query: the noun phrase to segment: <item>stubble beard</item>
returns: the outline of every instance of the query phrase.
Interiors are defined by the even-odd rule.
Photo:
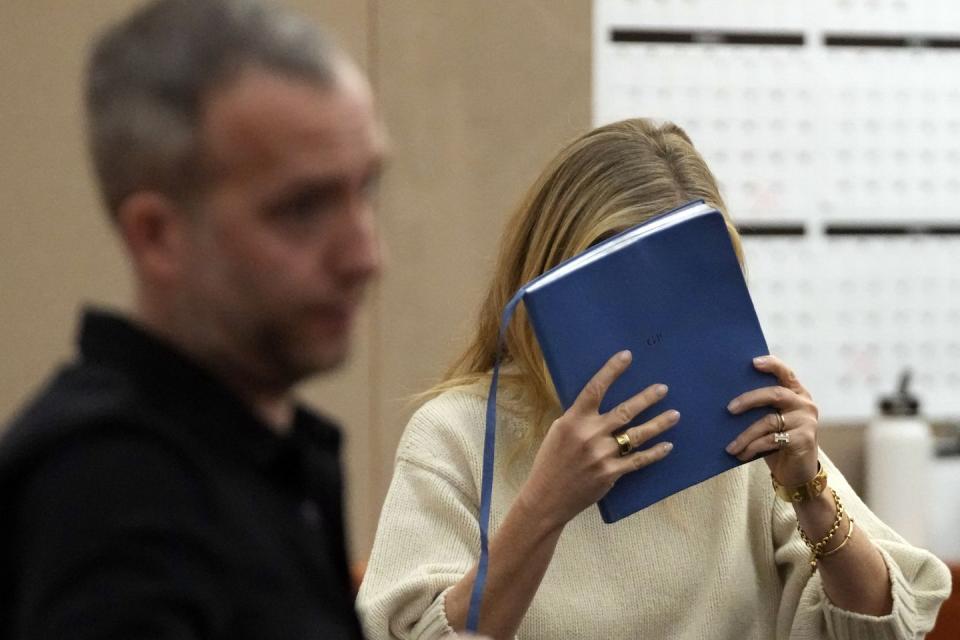
[[[344,365],[349,355],[349,338],[345,337],[339,342],[331,341],[325,344],[323,340],[316,338],[306,338],[293,327],[263,327],[256,341],[261,361],[269,372],[268,376],[273,379],[276,386],[288,389],[309,378],[322,374],[331,373]]]

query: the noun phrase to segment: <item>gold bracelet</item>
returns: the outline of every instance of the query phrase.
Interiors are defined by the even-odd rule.
[[[835,490],[831,489],[837,511],[833,524],[825,536],[815,543],[812,541],[802,529],[798,519],[797,528],[801,538],[805,544],[811,551],[811,555],[810,564],[812,573],[816,571],[818,561],[824,554],[823,550],[836,533],[840,526],[844,515],[844,508],[842,502]]]
[[[825,552],[821,553],[821,558],[829,556],[835,553],[844,547],[852,536],[854,528],[854,518],[849,518],[849,526],[848,531],[843,541],[835,548]]]
[[[772,484],[777,496],[784,501],[794,503],[800,503],[817,497],[824,491],[827,485],[827,474],[818,460],[818,467],[816,475],[810,480],[803,484],[790,487],[786,487],[778,482],[771,472],[771,478]]]

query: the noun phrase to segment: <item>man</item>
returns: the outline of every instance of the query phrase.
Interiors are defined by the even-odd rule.
[[[101,36],[90,61],[87,92],[90,139],[100,187],[135,274],[136,300],[131,318],[89,310],[81,322],[78,359],[60,372],[10,426],[0,448],[0,584],[0,635],[16,638],[359,638],[345,556],[337,428],[294,403],[290,388],[310,374],[334,369],[347,355],[352,325],[365,288],[380,268],[381,258],[371,200],[382,163],[383,143],[366,82],[353,65],[300,18],[252,0],[156,0]]]

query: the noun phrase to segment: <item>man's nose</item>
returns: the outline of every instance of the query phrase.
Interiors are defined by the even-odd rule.
[[[372,205],[368,202],[354,202],[345,213],[340,232],[334,241],[335,267],[340,274],[351,279],[365,280],[377,276],[383,267],[384,253],[380,232]]]

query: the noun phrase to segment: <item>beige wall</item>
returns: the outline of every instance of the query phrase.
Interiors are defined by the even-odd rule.
[[[498,1],[287,0],[290,4],[317,18],[371,74],[392,139],[395,156],[382,193],[381,219],[390,255],[389,270],[373,294],[363,319],[351,364],[340,373],[304,386],[307,398],[344,421],[348,434],[349,510],[356,557],[366,556],[392,469],[393,450],[411,409],[405,398],[430,384],[456,350],[474,315],[502,220],[539,168],[563,140],[589,125],[590,2]],[[139,3],[133,0],[106,0],[78,3],[49,0],[5,0],[0,7],[0,193],[2,197],[0,245],[0,420],[6,420],[58,362],[70,356],[76,311],[87,301],[127,307],[131,289],[124,259],[101,212],[88,169],[83,141],[80,83],[87,43],[97,30]]]

